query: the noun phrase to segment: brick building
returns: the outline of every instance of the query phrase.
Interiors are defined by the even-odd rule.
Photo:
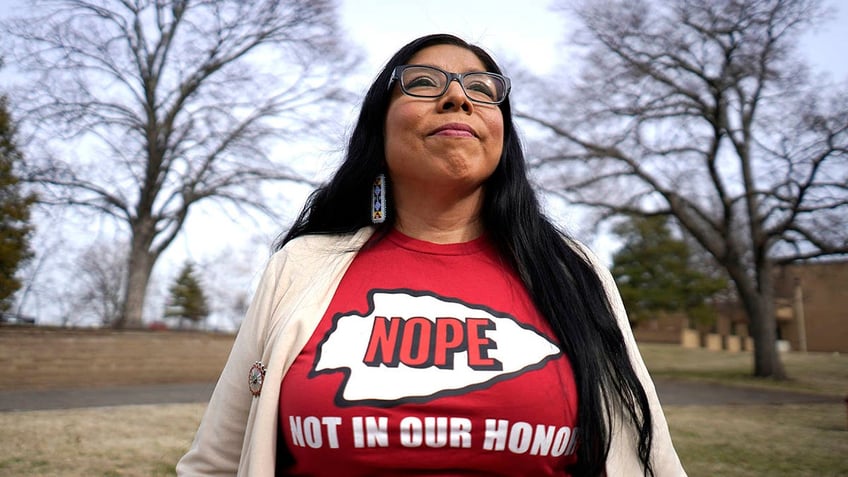
[[[775,293],[777,301],[778,338],[789,342],[792,350],[802,350],[832,352],[848,352],[848,260],[825,262],[812,262],[793,264],[779,269],[775,281]]]
[[[848,352],[848,260],[798,263],[778,268],[775,278],[775,298],[778,339],[784,349],[824,352]],[[718,308],[718,318],[713,326],[695,331],[686,331],[686,318],[678,314],[664,315],[638,326],[634,331],[638,340],[649,342],[681,343],[687,346],[701,346],[719,349],[737,349],[750,350],[752,345],[749,336],[747,318],[738,305],[725,305]]]

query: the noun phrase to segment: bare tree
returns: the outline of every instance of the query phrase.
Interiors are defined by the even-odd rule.
[[[677,0],[666,2],[609,0],[581,3],[573,10],[584,25],[578,37],[587,61],[580,75],[564,72],[560,78],[575,78],[544,86],[535,96],[545,102],[524,108],[522,115],[545,140],[534,160],[542,182],[572,203],[592,207],[603,219],[628,214],[673,216],[726,271],[748,316],[755,341],[754,375],[784,378],[786,374],[777,353],[773,293],[773,265],[848,252],[848,92],[845,85],[815,83],[793,49],[803,31],[821,20],[824,9],[819,0]]]
[[[269,245],[274,238],[261,234],[253,234],[237,246],[224,246],[220,251],[199,262],[196,267],[197,272],[207,278],[204,282],[204,289],[207,293],[210,310],[210,316],[207,323],[217,329],[225,329],[234,330],[238,328],[250,302],[253,287],[261,272],[270,252]]]
[[[116,326],[140,327],[148,282],[154,265],[182,228],[190,209],[200,201],[215,200],[247,210],[270,212],[260,193],[262,183],[275,180],[300,181],[305,180],[268,154],[273,141],[307,136],[318,138],[328,121],[352,66],[339,47],[334,3],[330,0],[218,0],[47,0],[33,2],[28,10],[39,15],[5,22],[9,64],[29,79],[16,102],[24,112],[22,119],[39,132],[42,142],[52,134],[62,140],[63,152],[44,157],[29,177],[48,186],[42,198],[45,202],[89,208],[111,216],[127,226],[130,235],[124,308]]]
[[[78,282],[79,294],[76,299],[80,313],[89,313],[94,315],[99,323],[105,326],[110,326],[120,319],[123,308],[123,300],[125,296],[124,287],[127,275],[126,270],[126,246],[117,242],[97,242],[92,244],[77,258],[76,263],[78,269],[75,274]]]

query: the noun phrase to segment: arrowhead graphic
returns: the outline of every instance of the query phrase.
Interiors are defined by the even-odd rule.
[[[558,347],[538,331],[522,324],[508,314],[497,312],[481,305],[473,305],[423,292],[404,290],[375,290],[369,293],[370,311],[364,315],[353,313],[335,315],[333,326],[319,345],[318,352],[312,375],[330,372],[343,372],[346,376],[336,397],[336,403],[341,406],[358,405],[391,406],[406,402],[425,402],[441,396],[462,394],[475,389],[481,389],[543,366],[549,360],[558,357],[561,352]]]

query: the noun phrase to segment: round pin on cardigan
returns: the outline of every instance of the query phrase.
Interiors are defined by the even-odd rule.
[[[253,396],[259,396],[262,388],[266,372],[266,368],[260,361],[256,361],[250,368],[248,376],[248,386]]]

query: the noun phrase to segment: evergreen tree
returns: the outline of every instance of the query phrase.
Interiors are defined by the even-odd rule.
[[[616,227],[613,231],[624,240],[625,244],[613,257],[612,273],[618,285],[631,321],[636,323],[654,317],[660,312],[682,312],[695,322],[708,323],[714,319],[714,312],[709,299],[728,286],[725,279],[713,277],[693,266],[693,254],[686,242],[673,236],[666,217],[633,217]]]
[[[175,281],[169,289],[169,297],[168,304],[165,315],[167,317],[175,317],[179,319],[179,327],[183,329],[183,324],[186,319],[197,324],[206,318],[209,313],[206,296],[196,275],[193,264],[187,262],[183,267],[180,273]]]
[[[23,157],[17,148],[15,141],[16,128],[7,107],[7,96],[0,96],[0,312],[5,312],[10,308],[13,295],[20,288],[21,283],[15,275],[19,267],[33,256],[29,246],[29,239],[33,228],[30,223],[30,208],[36,197],[23,191],[15,169],[23,161]]]

